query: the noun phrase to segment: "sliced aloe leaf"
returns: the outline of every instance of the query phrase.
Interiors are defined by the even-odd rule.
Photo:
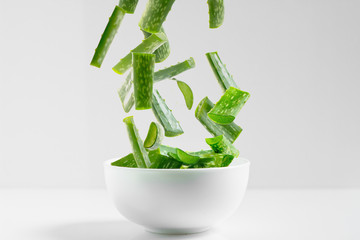
[[[157,49],[154,51],[155,57],[155,62],[158,63],[163,62],[170,54],[170,45],[168,39],[167,40],[167,41]],[[153,34],[151,33],[149,33],[143,30],[142,31],[144,35],[146,39],[147,38]],[[161,27],[160,32],[165,34],[164,35],[167,37],[163,28],[164,27]]]
[[[137,168],[137,166],[133,153],[131,153],[122,158],[116,161],[111,163],[111,165],[115,166],[126,167]]]
[[[209,14],[209,27],[212,28],[217,28],[222,25],[222,24],[224,20],[225,9],[224,8],[224,0],[208,0]]]
[[[177,151],[176,154],[181,162],[182,162],[189,165],[195,164],[199,161],[200,157],[191,155],[182,150],[178,148],[177,147]]]
[[[125,12],[121,7],[117,6],[116,6],[115,7],[104,31],[99,42],[92,59],[90,65],[100,68],[108,50],[117,32],[123,18],[125,14]]]
[[[149,0],[147,3],[146,8],[141,18],[139,23],[139,27],[143,30],[150,33],[155,33],[159,32],[162,26],[162,25],[166,18],[175,0]]]
[[[193,167],[197,167],[204,168],[215,167],[223,167],[224,164],[228,164],[229,160],[234,158],[234,156],[221,153],[216,153],[212,150],[201,150],[203,151],[193,152],[189,153],[192,155],[199,156],[200,158],[199,162]]]
[[[128,117],[127,117],[123,120],[126,125],[129,138],[133,151],[135,161],[138,168],[148,168],[152,165],[151,164],[147,151],[145,150],[143,142],[139,135],[138,131],[136,127],[132,116]]]
[[[160,145],[162,140],[163,140],[164,134],[164,130],[162,126],[158,123],[154,122],[151,122],[148,132],[147,136],[144,142],[144,147],[149,150],[153,150],[157,149]]]
[[[182,163],[166,155],[164,155],[160,153],[160,149],[156,149],[158,150],[151,151],[149,154],[150,159],[152,163],[151,167],[149,168],[173,169],[177,169],[181,167],[182,165]]]
[[[155,72],[154,75],[154,82],[158,82],[163,80],[172,78],[186,71],[195,67],[195,62],[193,58],[192,57],[182,62],[178,63],[174,65],[161,70]]]
[[[209,111],[208,115],[210,119],[217,123],[222,124],[230,124],[234,120],[236,116],[239,112],[250,96],[251,95],[247,92],[243,91],[233,87],[229,87],[224,94],[211,110]]]
[[[231,142],[222,135],[219,135],[219,136],[211,138],[207,138],[205,139],[207,144],[210,146],[215,153],[221,153],[225,154],[232,155],[235,157],[238,157],[239,155],[239,150],[234,147]]]
[[[222,161],[222,165],[220,166],[225,167],[226,167],[230,165],[234,158],[235,157],[231,155],[228,155],[224,156],[224,157]]]
[[[164,128],[165,132],[165,136],[170,137],[172,137],[180,135],[184,133],[179,123],[175,118],[171,111],[166,104],[157,90],[156,89],[153,93],[152,108],[155,116]]]
[[[235,141],[242,131],[242,128],[233,122],[227,125],[221,125],[214,122],[208,117],[208,113],[214,106],[214,104],[207,98],[209,97],[205,97],[198,105],[196,110],[195,112],[195,116],[199,121],[207,130],[210,133],[214,136],[224,135],[232,144]]]
[[[132,56],[131,52],[132,52],[153,53],[155,50],[167,41],[167,37],[162,33],[156,33],[158,34],[153,34],[149,37],[144,40],[135,48],[128,54],[117,63],[113,68],[114,71],[119,74],[124,74],[131,67],[132,63]]]
[[[121,7],[125,12],[129,14],[133,14],[135,11],[136,7],[138,3],[138,0],[119,0],[119,7]]]
[[[118,94],[122,104],[123,108],[126,113],[128,113],[134,105],[135,104],[135,100],[132,89],[133,84],[132,75],[133,75],[132,71],[130,71],[120,89],[118,89]]]
[[[192,108],[193,104],[193,93],[191,89],[185,82],[178,80],[174,78],[171,79],[177,81],[177,84],[179,88],[182,93],[185,100],[186,105],[189,110]]]
[[[176,154],[176,148],[171,147],[166,145],[160,145],[159,148],[160,152],[162,153],[160,154],[167,155],[170,153],[172,153]]]
[[[210,53],[206,53],[207,58],[212,69],[218,81],[224,92],[230,87],[233,87],[238,88],[230,73],[228,71],[226,67],[222,62],[217,52],[208,52]]]
[[[155,54],[140,53],[132,52],[133,72],[134,93],[135,101],[135,109],[140,110],[151,109],[152,105],[153,80],[154,72],[155,58]]]

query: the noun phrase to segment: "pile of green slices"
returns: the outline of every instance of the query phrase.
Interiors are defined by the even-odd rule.
[[[178,169],[197,168],[224,167],[229,166],[233,159],[239,156],[239,150],[232,145],[242,131],[241,127],[234,123],[235,118],[250,96],[248,92],[240,90],[216,52],[208,52],[206,56],[215,75],[224,93],[215,104],[206,97],[200,101],[195,112],[195,117],[214,137],[204,139],[211,149],[194,152],[185,151],[179,148],[162,145],[162,140],[166,137],[175,137],[185,133],[156,88],[156,83],[165,80],[169,80],[176,83],[184,97],[187,108],[191,111],[193,104],[193,93],[190,87],[184,82],[177,79],[178,75],[195,67],[194,59],[190,58],[164,69],[155,71],[155,64],[164,61],[170,55],[170,48],[169,41],[162,25],[176,0],[148,0],[146,7],[139,22],[139,26],[144,35],[144,40],[140,43],[118,62],[113,68],[114,72],[121,75],[126,74],[124,81],[118,92],[124,110],[127,114],[131,109],[140,110],[152,109],[158,122],[151,122],[147,136],[144,142],[140,137],[132,116],[126,117],[124,121],[132,147],[133,152],[111,164],[115,166],[138,168]],[[121,0],[115,8],[103,33],[90,65],[100,68],[108,50],[117,32],[121,22],[125,15],[134,13],[139,0]],[[216,28],[222,25],[224,18],[224,0],[208,0],[209,14],[209,28]]]

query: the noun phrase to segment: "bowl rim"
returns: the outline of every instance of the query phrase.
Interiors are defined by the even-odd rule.
[[[134,168],[128,167],[114,166],[110,164],[120,158],[114,158],[104,161],[104,167],[116,168],[117,169],[132,171],[136,171],[157,172],[190,172],[217,171],[222,171],[239,168],[249,166],[251,162],[247,159],[242,157],[238,157],[233,160],[233,161],[229,166],[225,167],[202,168],[198,168],[178,169],[166,169],[146,168]]]

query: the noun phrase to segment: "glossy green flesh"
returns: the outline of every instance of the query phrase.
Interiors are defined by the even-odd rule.
[[[95,51],[95,53],[91,61],[90,65],[100,68],[108,50],[117,32],[121,22],[125,14],[124,10],[117,6],[115,6],[115,8],[103,33],[97,47]]]
[[[133,70],[133,80],[134,86],[135,108],[136,110],[140,110],[151,109],[152,105],[153,80],[154,74],[155,56],[154,54],[140,53],[136,53],[132,52]]]
[[[119,74],[124,74],[127,70],[131,68],[132,62],[132,52],[145,53],[152,53],[159,47],[167,41],[167,37],[162,33],[156,33],[158,34],[153,34],[149,37],[144,40],[135,48],[128,54],[117,63],[113,68],[114,71]]]
[[[193,58],[184,61],[177,64],[164,69],[158,71],[154,73],[154,83],[157,82],[170,78],[171,78],[187,70],[191,69],[195,67],[195,63]],[[124,83],[118,91],[125,112],[129,112],[133,106],[135,101],[134,98],[134,94],[132,90],[132,85],[133,83],[132,78],[132,74],[129,74],[126,79]],[[126,97],[129,97],[128,101],[125,101]]]
[[[250,96],[250,94],[248,93],[233,87],[229,87],[224,94],[211,110],[209,111],[208,115],[210,119],[217,123],[222,124],[230,124],[234,120],[236,116],[239,112]]]
[[[120,7],[127,13],[132,14],[134,13],[138,2],[138,0],[119,0],[119,5],[118,3],[119,7]]]
[[[165,132],[165,136],[170,137],[174,137],[180,135],[184,133],[178,121],[176,120],[171,111],[166,104],[157,90],[156,89],[153,93],[152,108],[155,116],[164,128]]]
[[[168,39],[167,40],[167,41],[157,49],[154,51],[155,57],[155,62],[158,63],[164,61],[170,54],[170,45]],[[143,33],[146,39],[147,38],[153,33],[149,33],[147,32],[142,30]],[[167,37],[164,31],[163,26],[160,31],[162,33]]]
[[[180,81],[176,79],[172,79],[178,82],[177,83],[177,84],[184,97],[186,105],[189,110],[192,108],[193,104],[193,93],[190,87],[184,82]]]
[[[144,12],[139,23],[139,27],[143,30],[150,33],[156,33],[160,31],[163,23],[165,20],[175,0],[148,0],[145,11]]]
[[[140,137],[132,116],[128,117],[123,120],[126,125],[127,130],[130,142],[132,146],[135,161],[138,168],[149,168],[151,165],[148,154],[144,147],[143,142]]]
[[[218,81],[224,92],[230,87],[233,87],[238,88],[231,75],[228,71],[226,67],[222,62],[219,56],[218,56],[217,52],[209,52],[211,53],[206,53],[207,58],[212,69]]]
[[[224,5],[224,0],[208,0],[209,14],[209,27],[212,28],[217,28],[222,25],[224,18],[224,12],[225,14]]]
[[[210,146],[215,153],[221,153],[231,155],[235,157],[238,157],[239,155],[239,150],[235,148],[229,140],[227,139],[222,135],[212,138],[207,138],[205,139],[207,144]]]
[[[161,125],[155,122],[152,122],[150,125],[148,133],[146,138],[144,142],[144,147],[150,150],[154,150],[158,148],[160,145],[163,138],[164,132],[163,134],[163,129]]]
[[[115,166],[124,167],[137,168],[137,165],[135,160],[134,157],[133,153],[131,153],[122,158],[116,161],[111,163],[111,165]]]
[[[208,113],[214,106],[214,105],[206,96],[199,104],[195,112],[195,116],[200,122],[208,131],[210,133],[214,136],[224,135],[232,144],[235,141],[242,131],[241,127],[240,127],[233,122],[227,125],[221,125],[214,122],[208,117]]]

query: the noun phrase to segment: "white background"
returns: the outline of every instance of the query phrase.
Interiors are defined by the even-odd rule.
[[[167,144],[180,146],[189,150],[207,147],[203,138],[210,136],[193,116],[196,105],[203,97],[208,96],[215,102],[222,94],[203,53],[210,51],[217,51],[240,87],[252,96],[235,121],[245,129],[236,143],[242,155],[252,161],[250,187],[360,187],[360,109],[360,75],[359,16],[360,2],[355,0],[278,0],[226,1],[226,18],[223,26],[215,30],[208,29],[208,11],[206,1],[177,0],[164,26],[170,40],[172,52],[170,57],[157,67],[164,67],[193,56],[198,67],[178,77],[191,85],[195,95],[194,110],[188,111],[178,90],[172,82],[163,82],[157,86],[185,130],[185,134],[177,138],[167,140]],[[126,15],[101,69],[90,67],[89,63],[100,36],[117,1],[86,0],[68,0],[58,1],[48,0],[19,1],[0,0],[0,187],[104,187],[102,161],[127,154],[130,148],[122,120],[125,116],[116,92],[124,77],[114,73],[110,68],[144,38],[136,25],[147,1],[141,0],[135,15]],[[142,136],[146,135],[147,126],[153,118],[150,110],[135,114],[135,119]]]

